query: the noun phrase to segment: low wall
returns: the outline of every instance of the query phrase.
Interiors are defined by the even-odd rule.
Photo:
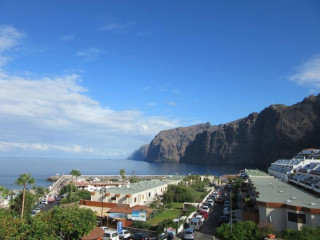
[[[102,202],[96,201],[84,200],[80,200],[80,205],[90,206],[95,207],[102,207],[102,203],[103,205],[103,207],[107,208],[111,208],[119,206],[119,204],[115,203]],[[127,207],[131,207],[127,204],[122,204],[121,206]]]

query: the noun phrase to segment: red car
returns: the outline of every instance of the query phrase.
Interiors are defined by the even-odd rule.
[[[205,211],[200,211],[200,213],[198,213],[204,217],[204,219],[206,219],[208,218],[208,213]]]
[[[219,197],[216,199],[216,203],[223,204],[224,202],[224,198]]]

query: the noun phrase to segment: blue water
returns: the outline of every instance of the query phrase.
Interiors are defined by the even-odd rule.
[[[46,181],[47,177],[59,174],[69,174],[72,169],[80,170],[81,174],[86,175],[118,175],[121,169],[125,169],[127,175],[135,174],[136,175],[152,175],[173,174],[186,175],[190,173],[195,174],[208,174],[218,176],[229,173],[238,173],[240,169],[244,169],[245,166],[227,165],[209,165],[211,166],[202,165],[171,163],[152,163],[130,160],[115,160],[93,159],[66,159],[32,158],[0,158],[0,185],[13,189],[19,189],[20,187],[14,184],[20,174],[25,173],[31,174],[34,179],[37,186],[47,186],[52,183]]]

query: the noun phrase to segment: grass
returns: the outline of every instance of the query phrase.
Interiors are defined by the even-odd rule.
[[[173,208],[164,210],[162,213],[158,214],[154,217],[153,218],[148,220],[147,223],[154,226],[157,225],[165,219],[171,219],[171,220],[175,219],[179,216],[182,216],[183,214],[183,203],[178,203],[174,202],[173,204],[172,202],[172,207]]]
[[[173,202],[169,209],[167,206],[166,209],[162,212],[158,214],[151,219],[148,220],[147,223],[154,226],[159,224],[161,222],[166,219],[171,219],[171,220],[175,219],[179,216],[183,216],[184,215],[183,208],[183,203]],[[196,202],[199,200],[203,201],[202,200],[208,193],[208,191],[204,192],[199,192],[194,189],[190,188],[192,192],[192,195],[195,196],[195,202]]]

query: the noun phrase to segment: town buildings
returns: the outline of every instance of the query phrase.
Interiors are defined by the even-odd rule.
[[[91,201],[95,201],[102,202],[120,204],[125,204],[131,207],[137,205],[148,205],[158,198],[160,198],[167,189],[169,184],[178,184],[183,178],[175,176],[170,178],[157,179],[153,179],[141,181],[134,183],[128,183],[125,185],[112,186],[105,188],[102,193],[101,188],[96,190],[92,192]]]
[[[271,165],[268,169],[269,174],[287,182],[294,184],[297,186],[309,191],[316,195],[320,196],[320,149],[304,149],[293,158],[291,159],[281,159],[271,164]]]
[[[246,174],[248,178],[248,181],[244,198],[254,204],[251,211],[244,207],[244,211],[243,215],[245,220],[254,220],[262,225],[267,224],[271,224],[276,230],[281,231],[287,229],[292,229],[299,230],[304,226],[312,226],[310,227],[320,226],[320,199],[300,189],[259,170],[246,170]]]

